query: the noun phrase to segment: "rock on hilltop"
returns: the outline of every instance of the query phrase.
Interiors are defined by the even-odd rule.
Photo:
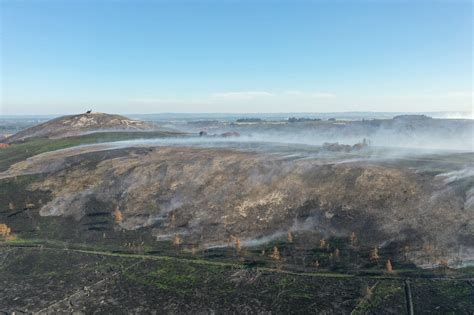
[[[137,120],[133,120],[123,116],[103,113],[90,113],[84,114],[62,116],[19,132],[7,138],[5,142],[10,143],[20,141],[30,138],[44,137],[51,138],[60,138],[80,135],[93,132],[114,131],[144,131],[157,129],[155,125],[147,122]]]

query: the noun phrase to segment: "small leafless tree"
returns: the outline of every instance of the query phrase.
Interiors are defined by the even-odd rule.
[[[239,252],[241,251],[241,240],[239,238],[235,238],[235,247],[238,253]]]
[[[0,224],[0,236],[7,237],[9,236],[11,232],[11,228],[9,227],[5,224]]]
[[[393,273],[393,269],[392,264],[389,258],[386,262],[385,267],[386,271],[388,274],[392,274]]]
[[[378,249],[379,248],[375,247],[371,250],[370,255],[370,260],[373,262],[378,262],[378,261],[380,258],[378,251]]]
[[[408,245],[407,245],[403,247],[403,253],[405,262],[406,261],[408,260],[408,254],[410,250],[410,246]]]
[[[169,217],[170,226],[173,227],[177,226],[176,225],[176,214],[173,212],[172,212]]]
[[[362,296],[363,294],[364,299],[369,300],[370,300],[373,294],[373,290],[372,289],[369,285],[365,285],[362,291]]]
[[[287,237],[288,243],[293,243],[293,236],[291,232],[292,231],[288,231]]]
[[[280,253],[277,247],[275,245],[273,248],[273,251],[271,255],[270,256],[273,260],[277,260],[277,261],[281,259]]]
[[[354,247],[358,244],[357,243],[358,240],[355,232],[352,232],[350,236],[350,242],[353,247]]]
[[[333,253],[333,256],[334,260],[338,261],[340,258],[340,250],[337,248],[336,248]]]
[[[178,234],[176,235],[175,236],[173,240],[173,245],[177,247],[178,247],[182,244],[182,240],[180,236]]]
[[[114,217],[115,223],[117,223],[117,224],[122,222],[123,220],[123,215],[118,206],[117,205],[114,211],[114,215],[113,213]]]
[[[327,243],[325,239],[321,239],[320,242],[319,246],[321,250],[322,249],[326,249],[327,247]]]

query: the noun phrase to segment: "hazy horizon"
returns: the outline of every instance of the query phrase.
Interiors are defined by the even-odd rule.
[[[304,112],[222,112],[152,112],[148,113],[128,112],[107,112],[91,111],[94,113],[98,113],[117,114],[127,116],[164,116],[168,115],[183,116],[253,116],[275,116],[294,115],[300,117],[321,115],[322,116],[326,116],[335,115],[339,116],[344,115],[350,115],[357,116],[361,118],[370,118],[374,116],[381,116],[388,117],[407,114],[408,115],[426,115],[433,118],[464,119],[474,119],[474,113],[471,111],[437,111],[431,112],[409,111],[395,111],[391,112],[385,111],[348,111]],[[57,117],[67,115],[83,114],[84,112],[57,113],[35,114],[0,114],[0,118],[17,117]]]

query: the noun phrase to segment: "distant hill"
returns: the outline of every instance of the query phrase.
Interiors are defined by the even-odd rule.
[[[5,142],[9,143],[16,142],[31,138],[61,138],[80,135],[94,132],[113,131],[144,131],[157,129],[154,124],[142,121],[130,119],[125,116],[102,113],[90,113],[88,114],[83,114],[63,116],[24,130],[17,133],[7,138]]]

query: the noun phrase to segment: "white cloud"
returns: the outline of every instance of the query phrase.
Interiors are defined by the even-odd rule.
[[[249,100],[262,97],[271,97],[275,95],[271,93],[263,91],[241,91],[237,92],[223,92],[213,93],[209,96],[213,99],[226,100],[230,101],[237,100]]]

